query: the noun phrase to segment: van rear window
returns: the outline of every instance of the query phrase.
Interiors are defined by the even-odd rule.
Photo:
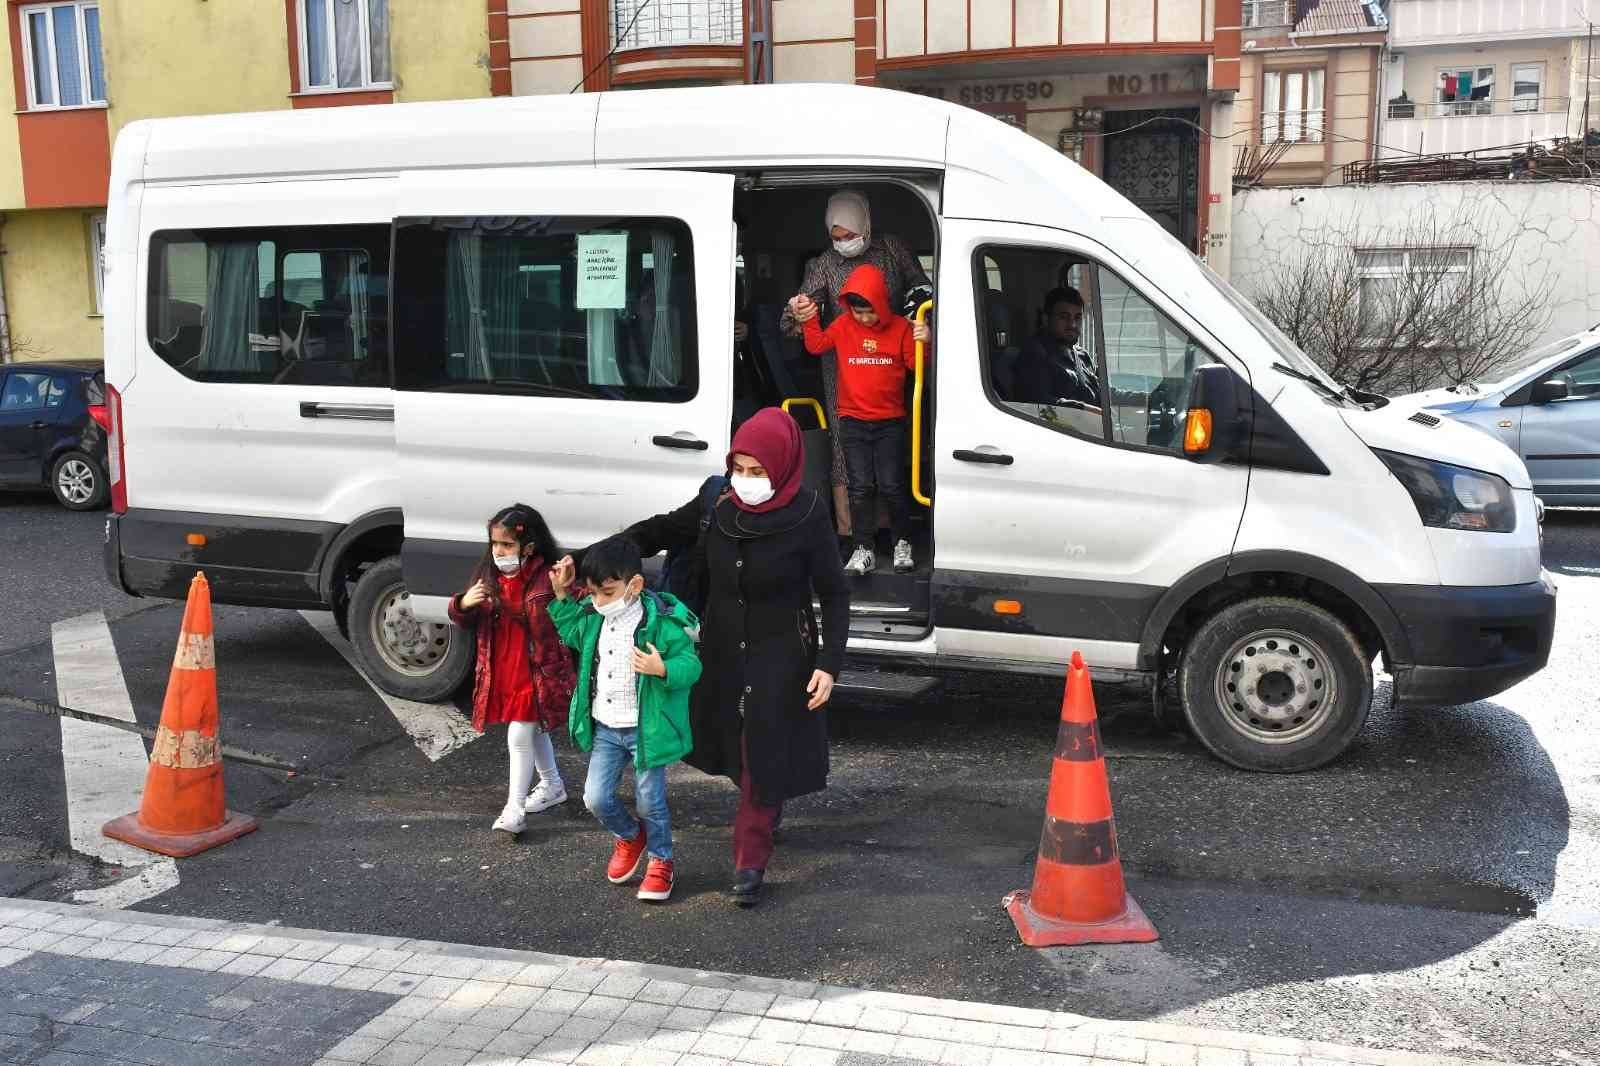
[[[389,227],[385,226],[337,226],[161,231],[152,236],[146,336],[151,349],[169,364],[194,380],[270,384],[385,387],[389,385],[388,300]]]
[[[660,218],[455,217],[398,219],[395,232],[395,387],[406,390],[479,392],[674,403],[691,400],[699,387],[691,231],[682,221]]]

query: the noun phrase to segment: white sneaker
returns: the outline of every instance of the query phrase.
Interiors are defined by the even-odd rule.
[[[855,576],[862,576],[875,570],[876,563],[875,554],[864,546],[857,546],[844,568],[846,573]]]
[[[531,814],[541,812],[564,803],[568,798],[563,782],[557,781],[553,788],[548,781],[541,780],[528,795],[523,805],[524,811]]]
[[[525,830],[525,818],[524,813],[517,805],[508,805],[493,824],[492,830],[514,836],[518,835]]]
[[[914,570],[915,566],[912,545],[906,540],[902,539],[897,542],[894,549],[893,562],[894,570],[898,573],[905,573]]]

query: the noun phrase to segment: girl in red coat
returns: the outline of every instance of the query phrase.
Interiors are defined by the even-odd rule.
[[[515,504],[496,513],[487,523],[488,547],[468,590],[450,601],[448,614],[457,626],[476,633],[476,662],[472,725],[480,733],[490,723],[507,723],[510,779],[507,805],[491,828],[515,837],[525,828],[525,813],[536,813],[565,802],[566,796],[549,733],[565,722],[576,680],[571,657],[560,641],[546,609],[554,597],[548,561],[555,557],[555,543],[541,514],[527,505]],[[540,778],[530,793],[535,767]]]

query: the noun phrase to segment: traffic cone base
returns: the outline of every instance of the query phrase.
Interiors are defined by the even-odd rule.
[[[194,833],[168,833],[152,830],[140,824],[138,812],[130,813],[106,823],[102,831],[105,836],[154,852],[176,858],[186,858],[208,849],[231,841],[256,830],[260,825],[254,817],[225,810],[223,824]]]
[[[1076,922],[1056,919],[1036,912],[1031,905],[1031,894],[1026,890],[1020,890],[1008,896],[1004,904],[1025,946],[1040,947],[1151,942],[1158,939],[1158,932],[1134,899],[1124,892],[1123,912],[1110,920],[1100,922]]]
[[[150,754],[145,788],[139,810],[109,821],[102,828],[103,835],[159,854],[182,858],[235,839],[258,828],[257,819],[227,810],[224,802],[223,769],[218,731],[218,712],[213,627],[209,587],[202,572],[192,581],[155,741]]]

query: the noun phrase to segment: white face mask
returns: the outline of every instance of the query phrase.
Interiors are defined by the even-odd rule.
[[[735,474],[730,477],[733,490],[742,503],[748,506],[758,506],[771,500],[775,495],[770,479],[765,477],[754,477]]]
[[[866,249],[869,241],[864,237],[859,236],[848,240],[833,240],[833,247],[840,255],[846,258],[854,258],[860,256]]]
[[[594,604],[595,610],[604,618],[614,617],[626,609],[630,603],[630,598],[625,594],[603,604],[599,603]]]
[[[521,557],[514,555],[509,556],[494,556],[494,562],[501,574],[515,574],[521,567]]]

